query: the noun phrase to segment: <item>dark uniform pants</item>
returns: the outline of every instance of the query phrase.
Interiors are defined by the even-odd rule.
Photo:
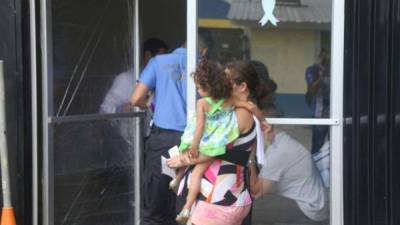
[[[329,135],[329,127],[327,126],[313,126],[312,129],[312,146],[311,153],[313,154],[319,151],[322,146],[324,143],[326,136]]]
[[[172,179],[168,176],[161,174],[161,156],[168,158],[168,150],[172,147],[179,144],[182,133],[177,131],[163,129],[153,126],[150,136],[146,143],[144,174],[143,180],[144,184],[143,189],[144,206],[143,211],[143,225],[175,225],[177,224],[175,220],[176,214],[175,206],[176,200],[176,194],[169,190],[169,183]]]

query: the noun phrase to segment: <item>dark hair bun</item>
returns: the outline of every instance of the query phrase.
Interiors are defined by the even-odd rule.
[[[273,80],[269,79],[265,81],[261,81],[260,79],[260,83],[255,89],[253,98],[256,100],[257,104],[260,108],[261,109],[265,107],[267,107],[265,106],[274,102],[274,98],[275,92],[277,88],[277,85]]]
[[[251,101],[255,102],[260,109],[263,109],[267,103],[272,102],[274,97],[274,92],[276,91],[277,87],[276,83],[270,79],[262,80],[256,70],[252,63],[247,61],[237,61],[232,63],[228,64],[227,68],[230,70],[233,75],[233,82],[239,84],[243,82],[247,84],[247,87],[249,91],[250,97],[249,95]]]

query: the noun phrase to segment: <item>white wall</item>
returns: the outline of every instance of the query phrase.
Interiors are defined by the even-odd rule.
[[[278,93],[302,94],[306,93],[305,70],[310,64],[316,63],[316,56],[319,50],[320,44],[320,37],[318,31],[293,29],[252,29],[250,42],[251,48],[251,59],[258,60],[266,64],[269,70],[271,78],[277,82],[278,86]]]

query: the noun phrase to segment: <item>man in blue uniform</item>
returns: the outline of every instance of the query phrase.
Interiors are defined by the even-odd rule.
[[[306,70],[305,77],[307,84],[306,102],[310,106],[313,111],[313,117],[318,118],[328,118],[330,113],[330,73],[329,56],[326,50],[322,49],[319,56],[319,62],[310,66]],[[311,153],[313,154],[319,151],[324,143],[326,138],[329,134],[329,126],[312,126],[312,146]]]
[[[104,124],[104,157],[105,155],[104,166],[106,167],[125,162],[129,164],[133,158],[133,152],[134,144],[133,139],[134,129],[131,128],[135,122],[134,118],[119,120],[112,120]],[[133,69],[129,69],[115,77],[111,86],[107,92],[100,107],[99,113],[103,114],[123,112],[130,112],[131,110],[130,98],[134,90],[135,79]],[[144,64],[147,64],[151,57],[168,52],[168,47],[164,41],[154,38],[152,38],[145,41],[143,47],[143,58]],[[144,136],[147,137],[150,131],[149,130],[152,113],[147,108],[144,123]]]
[[[146,97],[148,92],[151,91],[155,94],[153,103],[155,104],[153,119],[154,121],[150,136],[146,143],[144,177],[144,207],[143,209],[144,213],[143,224],[148,225],[173,225],[177,224],[175,220],[176,214],[175,206],[176,198],[175,193],[169,190],[168,185],[171,180],[168,176],[161,174],[161,156],[168,157],[168,150],[172,147],[179,144],[182,133],[186,125],[186,93],[187,71],[186,67],[187,63],[187,51],[185,45],[168,54],[159,55],[151,59],[142,73],[139,82],[136,86],[131,98],[131,103],[142,108],[146,108]],[[199,40],[200,53],[205,54],[207,48],[204,41]]]

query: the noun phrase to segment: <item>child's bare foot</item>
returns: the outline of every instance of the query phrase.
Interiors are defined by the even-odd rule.
[[[176,193],[177,193],[179,187],[180,181],[179,179],[175,178],[174,179],[170,181],[169,185],[169,189]]]

